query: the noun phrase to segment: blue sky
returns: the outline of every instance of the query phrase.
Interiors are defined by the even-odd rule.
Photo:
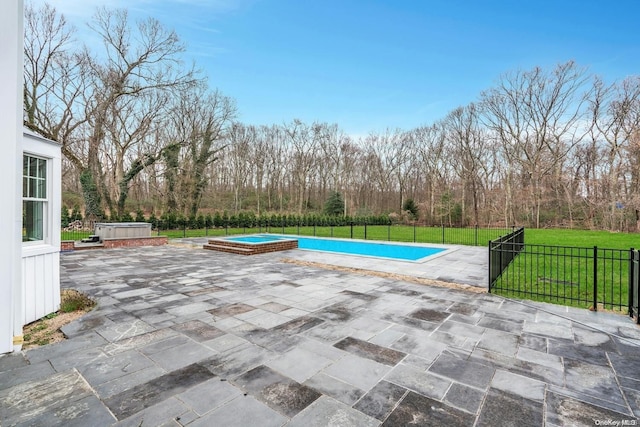
[[[349,134],[361,135],[390,128],[408,129],[436,121],[455,108],[477,100],[482,90],[490,88],[504,72],[540,66],[551,69],[557,63],[573,60],[609,81],[640,73],[640,36],[637,19],[640,15],[640,1],[553,0],[447,0],[321,0],[49,0],[83,33],[96,5],[128,8],[133,18],[152,16],[174,29],[188,45],[187,58],[193,59],[209,77],[211,85],[237,101],[240,121],[250,124],[279,124],[297,118],[307,122],[318,121],[337,123]]]

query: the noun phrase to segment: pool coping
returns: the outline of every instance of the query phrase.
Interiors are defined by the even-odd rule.
[[[448,245],[425,243],[401,242],[357,239],[333,237],[304,236],[300,235],[295,235],[297,237],[312,239],[325,240],[329,239],[334,240],[348,242],[357,242],[371,244],[382,244],[392,246],[428,247],[430,248],[443,249],[442,251],[414,260],[380,256],[359,254],[335,251],[302,248],[298,247],[299,250],[343,255],[353,257],[360,257],[384,260],[388,260],[396,262],[404,262],[412,264],[422,264],[432,260],[452,253],[460,249],[454,246]],[[260,233],[265,235],[286,236],[293,236],[293,235],[285,235],[274,233]]]

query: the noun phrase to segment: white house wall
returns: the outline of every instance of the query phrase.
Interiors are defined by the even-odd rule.
[[[61,203],[61,150],[60,145],[25,130],[23,140],[23,153],[47,159],[47,183],[48,201],[46,214],[46,233],[44,242],[22,244],[22,308],[23,316],[20,320],[23,325],[34,321],[59,309],[60,305],[60,241]]]
[[[4,353],[22,348],[22,316],[21,247],[22,210],[21,195],[22,133],[23,29],[23,1],[19,0],[3,1],[0,17],[0,144],[2,151],[0,158],[0,191],[2,203],[0,203],[0,233],[5,241],[0,246],[0,353]]]
[[[60,262],[59,253],[48,253],[46,254],[24,257],[22,264],[23,269],[24,299],[24,315],[23,324],[28,324],[58,310],[60,306],[60,291],[59,276]]]

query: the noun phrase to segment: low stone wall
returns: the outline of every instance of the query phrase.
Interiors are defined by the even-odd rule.
[[[102,243],[76,245],[76,241],[61,241],[61,252],[65,252],[77,250],[102,249],[129,247],[152,246],[157,246],[166,245],[169,239],[165,236],[155,236],[153,237],[140,237],[118,238],[114,238],[104,239]]]
[[[75,242],[73,241],[61,241],[61,245],[60,250],[63,252],[71,251],[75,250]]]
[[[157,246],[166,245],[168,242],[168,238],[165,236],[156,236],[154,237],[140,237],[118,238],[104,238],[103,243],[105,248],[137,247],[142,246]]]
[[[227,241],[220,239],[217,240],[209,240],[208,244],[203,245],[204,249],[212,250],[243,255],[251,255],[288,250],[298,248],[298,240],[287,240],[277,241],[255,244],[251,244],[233,241]]]

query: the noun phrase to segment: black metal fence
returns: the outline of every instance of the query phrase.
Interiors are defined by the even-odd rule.
[[[238,234],[271,233],[320,237],[327,237],[387,241],[425,243],[452,244],[475,246],[483,246],[490,240],[515,230],[515,227],[496,228],[468,227],[462,228],[439,226],[423,226],[416,224],[401,225],[397,224],[376,225],[351,223],[352,224],[338,226],[322,224],[281,224],[273,225],[269,223],[252,227],[245,226],[241,227],[218,227],[192,228],[185,224],[178,228],[174,227],[168,228],[159,220],[153,232],[175,238],[221,236]]]
[[[489,292],[494,292],[509,296],[590,308],[595,311],[602,308],[619,311],[628,310],[632,316],[637,317],[638,309],[638,251],[633,250],[558,246],[523,244],[524,242],[500,242],[496,240],[489,243],[490,272],[489,277]]]
[[[79,241],[85,238],[94,233],[94,222],[92,221],[75,220],[62,225],[61,230],[61,241]]]
[[[524,247],[524,238],[525,232],[524,227],[521,227],[504,236],[498,237],[497,239],[489,241],[489,293],[491,290],[491,286],[511,263]]]

